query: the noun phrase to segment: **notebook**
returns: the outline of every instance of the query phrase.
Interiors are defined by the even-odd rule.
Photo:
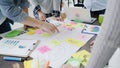
[[[90,14],[90,10],[88,9],[77,7],[64,7],[64,12],[66,13],[66,17],[70,20],[73,20],[78,19],[82,21],[83,22],[92,23],[97,19],[95,18],[91,18]]]
[[[39,41],[37,40],[30,40],[26,39],[28,40],[24,39],[12,39],[4,38],[0,40],[0,55],[14,56],[21,57],[28,57],[31,53],[36,47],[39,43]]]

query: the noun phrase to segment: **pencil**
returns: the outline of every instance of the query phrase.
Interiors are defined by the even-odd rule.
[[[50,61],[47,61],[44,68],[49,68]]]

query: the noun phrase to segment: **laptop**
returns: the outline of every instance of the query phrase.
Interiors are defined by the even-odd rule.
[[[77,19],[83,21],[81,22],[92,23],[97,19],[95,18],[91,18],[90,14],[90,10],[88,9],[83,8],[79,7],[64,7],[64,12],[66,13],[66,17],[70,20],[74,20]]]

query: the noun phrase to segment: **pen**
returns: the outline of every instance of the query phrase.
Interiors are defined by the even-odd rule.
[[[47,61],[44,68],[49,68],[50,61]]]
[[[49,23],[49,21],[47,20],[41,20],[47,23]]]
[[[49,23],[49,21],[47,20],[44,21],[47,23]]]
[[[10,61],[18,61],[19,62],[24,61],[24,59],[19,57],[14,57],[7,56],[3,57],[3,60]]]

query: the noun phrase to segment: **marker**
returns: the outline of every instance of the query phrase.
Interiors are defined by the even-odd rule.
[[[49,68],[50,61],[47,61],[44,68]]]
[[[12,57],[7,56],[3,57],[3,60],[10,61],[16,61],[20,62],[24,60],[23,59],[18,57]]]

